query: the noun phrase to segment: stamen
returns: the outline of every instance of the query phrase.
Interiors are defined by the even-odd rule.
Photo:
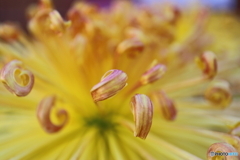
[[[135,38],[133,38],[125,40],[118,45],[117,49],[117,53],[120,54],[126,54],[130,57],[132,58],[136,57],[139,53],[143,52],[144,48],[144,44],[139,39]]]
[[[232,129],[230,133],[232,135],[234,135],[240,137],[240,123],[239,123],[235,126],[236,127]]]
[[[152,124],[153,112],[153,106],[151,101],[146,95],[142,94],[136,94],[131,100],[132,112],[134,117],[135,125],[134,136],[137,137],[144,139],[146,138],[150,130]]]
[[[71,25],[71,22],[69,21],[65,22],[62,18],[58,11],[54,10],[55,11],[50,12],[49,16],[50,22],[50,29],[57,33],[63,33],[66,29],[67,28]]]
[[[17,26],[13,24],[9,24],[11,23],[7,24],[1,24],[0,27],[0,38],[8,42],[10,42],[14,40],[17,40],[20,34],[20,31],[18,27],[17,29]]]
[[[50,118],[51,109],[52,109],[55,104],[56,100],[56,97],[54,96],[50,96],[43,99],[38,106],[37,111],[37,116],[40,123],[46,132],[50,133],[54,133],[57,132],[62,129],[67,122],[69,118],[68,117],[68,113],[64,110],[58,110],[57,114],[57,118],[60,119],[60,118],[64,120],[63,121],[62,124],[58,125],[53,124]]]
[[[29,28],[31,32],[32,31],[35,34],[40,35],[44,33],[49,32],[50,28],[49,30],[49,14],[51,11],[51,9],[41,9],[43,10],[38,10],[37,13],[35,13],[34,17],[30,20],[29,24]]]
[[[87,23],[85,23],[85,27],[84,27],[86,35],[91,39],[96,39],[96,40],[98,39],[105,34],[104,28],[104,24],[103,24],[100,22],[96,22],[92,20],[87,20]]]
[[[92,87],[91,92],[94,102],[102,101],[111,97],[118,93],[121,90],[125,87],[127,83],[126,82],[128,78],[126,74],[123,71],[114,69],[112,70],[110,70],[104,74],[99,83]]]
[[[60,35],[65,32],[67,28],[71,25],[71,22],[69,21],[64,21],[61,16],[56,10],[52,11],[49,9],[42,9],[41,11],[40,9],[33,19],[32,18],[29,24],[30,29],[36,34],[42,34],[42,32]]]
[[[207,156],[208,160],[224,159],[225,160],[238,160],[238,156],[215,156],[215,153],[220,153],[221,151],[221,153],[225,152],[229,153],[230,152],[237,152],[237,151],[233,146],[229,144],[224,142],[219,142],[221,143],[215,143],[210,146],[207,152]]]
[[[170,21],[173,25],[177,25],[176,24],[180,18],[181,17],[181,13],[180,9],[176,6],[171,6],[172,11],[173,15],[171,21]]]
[[[29,71],[22,68],[22,62],[17,60],[12,60],[12,61],[6,64],[2,69],[0,73],[0,79],[4,85],[9,91],[15,95],[20,97],[28,95],[32,89],[34,84],[34,77],[32,73],[32,72]]]
[[[26,15],[29,20],[33,18],[38,12],[40,8],[39,5],[33,4],[29,6],[28,6],[26,10]]]
[[[140,81],[142,85],[143,85],[155,82],[156,81],[162,77],[166,71],[166,66],[161,64],[157,64],[155,65],[144,73],[141,78]]]
[[[219,106],[219,107],[223,108],[228,107],[232,100],[232,97],[229,86],[229,83],[225,81],[218,81],[209,86],[205,93],[205,97],[207,100],[215,105]]]
[[[165,119],[169,121],[173,121],[176,118],[177,114],[177,110],[173,102],[174,101],[167,97],[167,95],[162,91],[160,91],[153,94],[153,101],[155,106],[160,108],[161,112],[161,114],[164,118]]]
[[[215,54],[213,52],[207,51],[208,52],[204,52],[200,57],[196,58],[196,60],[195,60],[197,64],[202,71],[204,75],[205,75],[209,78],[211,79],[215,77],[214,76],[217,74],[217,62]]]
[[[129,95],[135,91],[140,87],[144,85],[152,83],[158,80],[159,79],[165,74],[166,70],[166,66],[161,64],[158,64],[156,60],[155,59],[151,65],[150,69],[148,70],[144,73],[142,75],[139,81],[134,85],[133,85],[131,89],[130,88],[127,94]]]
[[[118,66],[118,62],[121,54],[122,55],[123,54],[128,56],[130,58],[135,58],[142,53],[145,47],[144,43],[140,40],[141,34],[142,33],[129,33],[132,32],[141,32],[138,30],[139,31],[135,31],[138,29],[129,29],[133,31],[126,30],[127,37],[131,37],[127,39],[118,44],[116,51],[114,54],[113,64],[113,68],[115,68]]]
[[[72,10],[71,8],[67,14],[68,18],[72,23],[71,27],[71,31],[73,35],[73,36],[77,34],[83,30],[87,21],[89,21],[87,17],[85,16],[87,15],[85,15],[77,9],[76,8],[72,8]]]
[[[53,7],[52,0],[39,0],[41,1],[37,4],[31,4],[28,8],[27,6],[26,14],[29,19],[32,19],[35,15],[42,10],[49,10],[49,11],[53,10]]]

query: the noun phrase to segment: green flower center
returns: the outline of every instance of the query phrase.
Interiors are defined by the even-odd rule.
[[[119,123],[117,123],[113,121],[113,116],[114,118],[113,114],[109,114],[109,113],[107,114],[97,114],[90,117],[88,117],[84,118],[85,124],[85,126],[89,128],[89,127],[93,127],[98,129],[100,133],[103,133],[110,130],[115,130],[118,124]]]

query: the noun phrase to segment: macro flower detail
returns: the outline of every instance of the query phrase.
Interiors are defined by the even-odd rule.
[[[231,135],[239,136],[240,138],[240,124],[237,124],[230,132]]]
[[[133,38],[125,40],[118,45],[117,49],[117,53],[120,54],[126,54],[130,56],[131,57],[135,57],[136,54],[137,56],[137,54],[142,52],[144,48],[144,46],[143,42],[140,41],[140,40],[136,38]]]
[[[75,35],[81,30],[83,30],[86,24],[89,20],[81,11],[76,8],[73,8],[69,10],[67,15],[69,19],[71,22],[72,34]]]
[[[132,98],[131,103],[132,107],[132,111],[134,118],[135,123],[134,136],[137,137],[144,139],[146,138],[150,130],[152,124],[153,112],[153,106],[151,101],[146,95],[142,94],[137,94],[133,97]]]
[[[113,96],[118,92],[125,87],[127,83],[126,82],[128,77],[127,76],[123,71],[119,70],[109,70],[109,71],[105,73],[101,79],[101,81],[92,88],[91,91],[92,96],[95,102],[102,101],[109,98]]]
[[[218,156],[211,156],[211,152],[217,153],[221,152],[222,153],[228,152],[227,153],[233,152],[237,152],[237,150],[230,144],[223,142],[218,142],[220,143],[215,143],[210,146],[208,150],[207,155],[208,160],[220,159],[231,160],[237,160],[240,158],[237,156],[223,156],[225,155],[221,156],[222,155]]]
[[[240,74],[239,61],[240,23],[232,16],[209,12],[199,6],[184,9],[169,4],[161,5],[140,5],[126,1],[118,1],[109,6],[104,8],[84,2],[75,2],[66,15],[62,15],[55,9],[50,0],[40,0],[41,2],[28,8],[28,32],[26,33],[14,23],[10,22],[0,24],[0,78],[3,83],[0,88],[0,159],[49,160],[54,159],[65,160],[69,159],[74,160],[177,160],[197,160],[206,159],[209,147],[213,144],[221,142],[220,148],[229,152],[228,146],[239,154],[240,149],[239,132],[240,113],[239,84]]]
[[[22,62],[17,60],[12,60],[4,66],[1,70],[0,77],[1,81],[8,90],[15,95],[20,97],[28,95],[32,89],[34,84],[34,77],[32,73],[32,72],[29,71],[22,68]]]
[[[209,51],[207,51],[203,53],[200,57],[196,58],[196,61],[200,69],[202,69],[204,75],[205,75],[211,79],[212,78],[217,74],[217,62],[216,57],[214,53]]]
[[[51,114],[52,107],[54,107],[56,101],[56,97],[54,96],[47,96],[49,97],[45,97],[39,104],[37,110],[37,116],[40,123],[46,132],[50,133],[54,133],[57,132],[62,129],[65,124],[67,123],[68,119],[68,115],[66,111],[64,110],[58,110],[57,113],[57,117],[59,118],[63,117],[64,120],[63,120],[62,124],[58,125],[53,124],[51,120],[50,114]]]
[[[70,27],[71,23],[70,21],[66,22],[62,19],[61,15],[55,10],[52,11],[51,9],[47,8],[48,9],[38,10],[40,11],[36,13],[30,21],[29,26],[30,30],[34,33],[37,34],[46,33],[51,34],[62,35],[64,31],[65,32],[68,27]]]
[[[145,84],[153,83],[154,82],[162,77],[166,71],[166,66],[161,64],[157,64],[155,65],[145,72],[142,76],[140,80],[140,83],[144,85]]]
[[[173,121],[176,118],[177,114],[177,110],[174,103],[171,99],[167,97],[166,93],[162,92],[164,91],[158,91],[160,92],[153,93],[154,104],[155,106],[160,108],[161,115],[165,118],[163,119],[165,119],[169,121]]]
[[[218,106],[223,108],[229,106],[232,100],[231,91],[230,93],[229,83],[225,81],[216,81],[218,82],[215,82],[206,90],[205,94],[205,98],[211,102],[212,103]]]
[[[50,29],[58,33],[61,33],[65,31],[67,27],[69,27],[71,23],[70,21],[66,22],[64,22],[64,21],[59,13],[55,10],[49,13],[50,26]]]
[[[0,38],[6,41],[9,41],[10,42],[17,39],[19,37],[20,33],[19,29],[13,24],[1,24],[0,27]]]

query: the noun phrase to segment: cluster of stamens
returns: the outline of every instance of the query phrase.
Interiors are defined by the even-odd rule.
[[[132,96],[130,103],[134,121],[135,123],[134,132],[134,136],[145,139],[150,131],[153,118],[153,107],[158,107],[160,109],[162,117],[167,121],[174,121],[177,117],[177,106],[172,98],[168,96],[168,92],[183,88],[187,86],[195,85],[201,82],[213,80],[217,73],[217,61],[214,53],[208,51],[196,58],[196,61],[203,74],[199,78],[192,81],[185,81],[177,83],[177,87],[173,86],[169,88],[158,89],[149,93],[137,93],[138,89],[146,85],[150,85],[162,78],[167,71],[167,65],[157,60],[143,73],[135,85],[129,84],[127,87],[128,81],[128,76],[123,70],[117,69],[108,70],[102,77],[99,83],[93,86],[90,91],[93,100],[96,104],[115,96],[124,89],[130,87],[128,94]],[[37,8],[38,12],[34,14],[29,24],[30,30],[37,35],[44,33],[48,36],[48,34],[62,36],[70,27],[71,36],[75,35],[77,30],[82,30],[84,27],[87,34],[93,33],[98,29],[98,25],[90,22],[90,20],[83,15],[87,13],[91,14],[97,11],[92,8],[84,8],[81,13],[77,8],[73,8],[68,15],[70,21],[64,21],[58,12],[54,10],[52,10],[49,1],[42,1],[41,7]],[[12,60],[5,65],[1,70],[0,75],[0,79],[8,91],[19,97],[26,96],[32,91],[34,83],[34,74],[29,70],[24,69],[22,61],[16,60]],[[47,133],[54,133],[60,131],[67,123],[70,116],[66,110],[58,110],[55,116],[62,120],[61,124],[56,125],[52,122],[50,114],[58,98],[55,96],[48,96],[42,100],[37,107],[37,116],[40,124]],[[141,53],[145,54],[144,50],[148,42],[143,42],[141,39],[142,34],[140,30],[136,29],[131,29],[131,32],[129,29],[129,38],[122,41],[115,46],[114,56],[115,62],[114,67],[118,67],[121,56],[126,55],[130,58],[136,58]],[[228,83],[224,81],[218,81],[220,82],[215,82],[206,89],[205,98],[212,104],[224,108],[230,104],[231,100],[231,95]],[[0,26],[0,38],[7,40],[17,39],[19,32],[11,26]],[[209,152],[213,150],[218,152],[219,146],[224,147],[230,152],[235,151],[235,148],[225,143],[218,143],[210,147]],[[171,22],[176,24],[176,20],[179,16],[179,10],[174,10],[174,13]],[[231,134],[235,135],[240,133],[239,126],[232,130]],[[145,16],[152,16],[145,13]],[[141,19],[138,19],[139,23],[141,23]],[[2,30],[6,30],[8,32],[3,32]]]

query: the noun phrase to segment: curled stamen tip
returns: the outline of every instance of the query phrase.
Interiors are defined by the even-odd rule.
[[[32,73],[32,72],[23,69],[22,66],[22,62],[17,60],[12,60],[4,66],[0,72],[0,79],[1,81],[8,90],[15,95],[20,97],[28,95],[31,91],[33,87],[34,83],[34,77]]]
[[[218,159],[231,160],[237,160],[240,158],[237,156],[231,156],[221,155],[217,153],[222,153],[237,152],[237,150],[231,145],[227,143],[223,142],[218,142],[220,143],[215,143],[210,146],[207,152],[207,156],[208,160],[214,160],[220,158]]]
[[[54,133],[60,131],[64,126],[67,123],[68,119],[68,113],[64,110],[58,110],[56,117],[58,118],[63,117],[64,117],[62,124],[58,125],[53,124],[50,117],[51,111],[54,106],[56,101],[56,97],[54,96],[48,96],[50,97],[45,97],[39,104],[37,110],[37,117],[40,123],[46,132],[50,133]]]
[[[38,34],[47,33],[52,35],[57,34],[55,35],[60,35],[65,32],[67,28],[71,25],[71,21],[64,21],[58,11],[49,9],[42,9],[38,10],[34,17],[31,20],[29,24],[29,28],[33,33]]]
[[[131,100],[132,111],[135,123],[134,136],[137,137],[144,139],[146,138],[150,130],[152,124],[153,112],[153,106],[151,101],[146,95],[142,94],[136,94]]]
[[[156,81],[162,77],[166,71],[166,66],[161,64],[157,64],[145,72],[142,76],[140,80],[141,84],[147,84],[152,83]]]
[[[216,56],[213,52],[207,51],[208,52],[204,52],[200,57],[196,58],[196,62],[199,67],[202,71],[204,75],[206,75],[209,79],[214,78],[214,77],[217,73],[217,63]]]
[[[166,94],[162,91],[158,91],[160,92],[157,92],[153,94],[153,98],[155,106],[158,106],[160,108],[161,114],[165,120],[172,121],[176,119],[177,114],[177,110],[174,103],[172,99],[168,98]]]
[[[220,81],[215,82],[206,90],[205,94],[205,98],[210,102],[223,108],[229,106],[232,100],[232,96],[230,91],[229,84],[228,82],[222,80],[218,80]]]
[[[128,80],[127,74],[120,70],[112,69],[114,70],[110,70],[104,74],[99,83],[92,87],[91,91],[90,91],[94,101],[96,102],[105,100],[115,95],[116,94],[125,87],[127,83],[126,84],[127,78]]]
[[[130,56],[136,56],[134,55],[135,53],[133,52],[137,52],[139,53],[143,51],[144,50],[144,46],[143,42],[136,38],[130,38],[132,39],[128,39],[123,41],[118,45],[117,49],[117,53],[119,54],[123,54],[125,53],[129,55]]]
[[[56,32],[57,32],[61,33],[65,31],[66,28],[70,27],[71,23],[71,21],[69,21],[65,22],[61,16],[58,11],[55,10],[49,13],[50,25],[50,29]]]
[[[51,12],[51,9],[41,9],[39,10],[38,8],[36,9],[33,8],[33,13],[34,11],[33,15],[30,15],[30,19],[31,18],[29,22],[28,26],[30,30],[31,31],[36,34],[43,34],[41,33],[45,32],[49,30],[49,22],[46,22],[49,17],[49,13]]]

